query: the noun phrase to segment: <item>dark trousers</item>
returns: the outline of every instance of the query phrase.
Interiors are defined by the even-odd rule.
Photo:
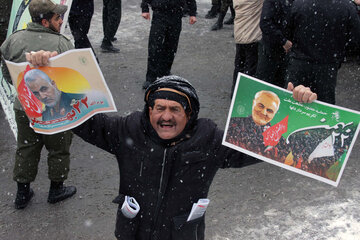
[[[116,33],[120,23],[121,17],[121,0],[103,0],[103,14],[102,16],[103,20],[103,24],[104,40],[107,41],[111,41],[114,37]]]
[[[94,11],[94,1],[92,0],[86,1],[88,2],[74,1],[70,11],[68,20],[72,35],[73,35],[75,48],[93,48],[87,36],[90,28],[91,21]]]
[[[70,147],[73,135],[71,131],[67,131],[51,135],[45,135],[36,133],[29,125],[29,120],[24,111],[14,109],[18,131],[17,138],[17,148],[15,158],[15,163],[13,173],[13,178],[16,182],[27,183],[34,181],[37,174],[41,151],[44,145],[48,151],[48,176],[51,181],[58,182],[62,182],[67,179],[70,163]]]
[[[288,72],[286,78],[286,85],[291,82],[296,86],[301,84],[309,88],[318,95],[318,100],[326,102],[331,104],[335,104],[335,92],[337,77],[337,73],[339,65],[338,63],[319,64],[297,59],[291,58],[289,62],[288,68]]]
[[[180,33],[182,28],[182,20],[181,22],[182,15],[181,10],[179,13],[169,12],[165,14],[154,11],[153,14],[149,38],[148,49],[148,60],[146,77],[146,81],[153,82],[159,77],[166,76],[170,74],[172,65],[176,54],[179,40]]]
[[[267,47],[260,41],[258,49],[258,62],[257,66],[256,77],[259,79],[281,87],[285,87],[285,78],[288,61],[288,56],[282,47],[276,48]]]
[[[239,72],[252,76],[255,76],[258,58],[258,44],[256,41],[255,43],[245,44],[236,44],[236,52],[234,65],[235,65],[233,76],[233,80],[232,91],[233,93],[236,82],[237,76]]]

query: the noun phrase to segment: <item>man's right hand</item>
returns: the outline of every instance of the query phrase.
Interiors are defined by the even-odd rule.
[[[32,51],[29,53],[25,53],[26,57],[26,60],[30,63],[35,67],[41,66],[45,66],[49,64],[49,60],[50,58],[55,56],[59,54],[58,53],[57,51],[52,51],[54,52],[41,50],[36,52]]]
[[[145,12],[141,14],[142,17],[147,20],[150,20],[150,13],[149,12]]]
[[[311,91],[309,87],[306,87],[302,85],[299,85],[295,87],[294,86],[290,81],[288,84],[287,90],[292,91],[293,93],[293,98],[297,101],[301,102],[302,103],[310,103],[316,100],[317,98],[317,94]]]

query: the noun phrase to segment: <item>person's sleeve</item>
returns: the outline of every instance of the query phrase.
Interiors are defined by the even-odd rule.
[[[260,27],[263,34],[270,36],[270,38],[266,38],[271,41],[271,44],[275,44],[283,46],[286,42],[287,40],[282,31],[275,23],[276,19],[275,20],[276,16],[275,10],[276,12],[276,6],[274,5],[279,4],[272,0],[265,0],[263,4],[263,6],[260,21]]]
[[[219,147],[218,147],[216,155],[218,159],[219,167],[222,168],[239,168],[243,167],[262,162],[262,161],[259,160],[253,157],[238,151],[232,149],[228,147],[221,144],[221,140],[218,144]],[[216,133],[216,135],[215,139],[221,139],[224,133],[223,131],[218,129]]]
[[[148,13],[149,11],[150,0],[142,0],[141,5],[142,13]]]
[[[119,126],[121,125],[122,117],[110,117],[105,114],[97,114],[88,120],[79,126],[71,130],[74,132],[74,133],[87,142],[113,154],[115,154],[115,150],[120,148],[119,131]]]
[[[194,0],[186,0],[187,5],[189,8],[189,15],[192,16],[196,16],[197,12],[197,8],[196,1]]]

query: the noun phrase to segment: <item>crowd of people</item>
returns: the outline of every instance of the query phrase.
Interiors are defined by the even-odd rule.
[[[48,159],[50,186],[47,201],[52,204],[65,200],[76,194],[76,187],[62,184],[67,178],[70,162],[70,148],[73,132],[89,143],[115,155],[118,163],[120,174],[119,195],[115,201],[119,206],[117,215],[115,235],[117,239],[204,239],[204,215],[187,222],[192,206],[200,199],[206,198],[213,178],[219,168],[242,167],[260,162],[256,159],[221,145],[223,133],[211,119],[198,119],[200,105],[196,91],[190,82],[180,77],[171,75],[171,68],[177,49],[185,6],[189,17],[189,24],[196,24],[196,0],[143,0],[141,4],[142,17],[150,21],[150,7],[153,11],[148,50],[148,67],[144,84],[145,94],[145,105],[143,111],[137,111],[125,117],[97,114],[75,129],[52,135],[44,135],[36,133],[30,128],[28,119],[18,100],[14,107],[16,123],[18,127],[17,145],[13,178],[18,187],[15,202],[15,208],[20,209],[26,208],[35,194],[30,185],[36,178],[41,151],[44,144],[49,152]],[[16,62],[28,61],[34,66],[48,65],[49,58],[74,48],[73,44],[59,32],[63,21],[61,16],[67,11],[67,7],[48,0],[32,0],[29,5],[29,10],[32,20],[25,30],[18,31],[9,36],[1,46],[1,53],[4,59]],[[235,74],[239,71],[252,75],[254,70],[259,68],[257,61],[258,42],[265,40],[262,23],[269,19],[263,7],[267,2],[275,9],[279,1],[247,1],[233,0],[236,45]],[[336,36],[331,31],[337,31],[338,38],[326,39],[330,48],[320,51],[337,55],[332,57],[339,64],[342,49],[346,43],[345,38],[357,39],[360,33],[359,18],[355,15],[355,7],[344,1],[336,0],[330,2],[323,0],[294,0],[293,9],[299,4],[310,4],[314,1],[325,2],[315,6],[321,19],[316,24],[328,24],[337,28],[325,28],[328,32],[325,36]],[[280,31],[285,37],[276,44],[282,48],[285,53],[294,52],[294,65],[306,69],[302,64],[318,67],[317,72],[322,72],[333,66],[333,62],[325,63],[314,60],[304,52],[295,27],[300,25],[297,21],[305,21],[303,13],[299,13],[302,8],[295,11],[280,11],[281,20],[274,18],[273,32],[267,34],[276,34]],[[87,37],[94,5],[92,1],[74,1],[69,21],[76,48],[92,47]],[[115,53],[121,51],[112,45],[121,17],[121,0],[104,1],[103,24],[111,24],[104,26],[104,37],[101,45],[102,51]],[[253,111],[258,118],[252,118],[256,125],[266,126],[276,113],[279,103],[276,97],[270,93],[259,93],[255,98],[257,104]],[[290,82],[287,89],[294,91],[295,100],[307,103],[316,99],[317,95],[307,87],[302,86],[300,73],[296,73],[299,80],[295,89]],[[128,218],[122,214],[123,203],[129,197],[135,198],[141,207],[138,215],[133,218]],[[333,14],[330,20],[323,9],[331,9],[332,5],[340,15]],[[2,64],[5,79],[11,81],[6,65]],[[294,26],[288,37],[282,27]],[[271,111],[270,115],[262,113],[264,106]],[[328,92],[324,93],[318,92],[319,96],[329,96]],[[289,10],[291,1],[284,1]],[[222,9],[218,20],[223,17],[224,9]],[[316,39],[314,43],[320,43],[323,39]],[[313,6],[306,11],[314,12]],[[239,26],[242,22],[250,25]],[[264,41],[265,51],[268,43]],[[86,15],[82,7],[87,9]]]
[[[210,30],[220,30],[224,24],[234,24],[234,38],[236,46],[232,92],[235,85],[238,72],[242,72],[282,87],[286,87],[288,82],[306,85],[318,94],[318,99],[335,105],[335,93],[337,73],[345,56],[345,48],[350,45],[357,49],[360,36],[360,22],[358,13],[360,13],[360,0],[347,1],[341,0],[329,2],[325,0],[300,1],[288,0],[253,0],[249,1],[237,0],[213,0],[211,8],[205,17],[210,18],[219,17]],[[169,75],[177,50],[182,24],[181,17],[189,15],[189,24],[196,23],[197,8],[195,0],[168,1],[166,4],[159,0],[142,0],[141,5],[142,17],[150,21],[149,6],[153,11],[151,26],[149,37],[147,72],[143,87],[145,89],[158,78]],[[75,41],[75,48],[92,47],[87,37],[94,6],[93,1],[75,0],[70,11],[69,22]],[[106,52],[119,52],[119,48],[113,47],[112,42],[116,40],[115,35],[119,25],[121,16],[121,0],[104,0],[103,16],[104,38],[101,45],[101,49]],[[231,13],[230,19],[223,21],[229,8]],[[356,50],[355,54],[360,55],[360,50]]]

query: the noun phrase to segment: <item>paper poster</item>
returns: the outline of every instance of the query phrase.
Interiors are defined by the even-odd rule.
[[[338,184],[359,132],[360,112],[317,101],[309,104],[296,102],[290,92],[286,90],[243,74],[239,74],[238,78],[227,121],[223,141],[224,145],[270,163],[335,186]]]
[[[16,92],[12,85],[11,85],[4,79],[1,70],[0,73],[0,102],[3,108],[11,128],[16,138],[17,130],[13,108],[13,104],[15,100],[16,96]],[[12,8],[9,23],[7,37],[17,30],[24,29],[26,28],[27,24],[31,19],[28,9],[31,0],[13,0]],[[63,33],[65,29],[66,24],[72,0],[53,0],[54,3],[68,5],[68,11],[64,14],[63,19],[63,24],[60,31]]]
[[[34,68],[26,62],[22,63],[15,63],[6,61],[12,80],[17,92],[20,102],[30,120],[30,125],[36,132],[44,134],[52,134],[71,129],[81,124],[95,114],[101,112],[111,112],[116,111],[114,101],[91,49],[80,49],[67,51],[51,59],[48,66]]]

